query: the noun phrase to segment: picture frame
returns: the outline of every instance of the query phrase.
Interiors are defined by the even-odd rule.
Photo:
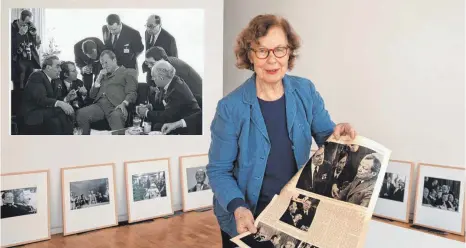
[[[419,163],[418,169],[415,204],[413,223],[415,225],[437,230],[462,236],[465,236],[465,213],[464,209],[465,201],[465,186],[466,180],[464,176],[465,168],[443,165]]]
[[[12,247],[51,239],[50,216],[50,195],[49,170],[38,170],[36,171],[30,171],[0,174],[1,180],[1,193],[2,197],[1,216],[1,224],[2,232],[1,247]]]
[[[166,216],[174,214],[171,178],[170,165],[170,158],[161,158],[159,159],[151,159],[125,162],[125,176],[127,203],[128,219],[128,223],[137,222]]]
[[[182,205],[183,212],[211,208],[213,204],[212,200],[213,198],[213,192],[210,186],[210,183],[206,171],[206,167],[208,163],[208,154],[199,154],[195,155],[179,156],[180,176],[182,191],[182,197],[183,207]]]
[[[373,216],[375,216],[383,218],[402,222],[409,223],[411,203],[411,191],[413,183],[413,176],[415,163],[414,162],[399,160],[389,160],[384,179],[374,211]]]
[[[63,236],[101,229],[118,225],[118,218],[115,179],[115,163],[107,163],[105,164],[99,164],[61,168],[62,182]]]

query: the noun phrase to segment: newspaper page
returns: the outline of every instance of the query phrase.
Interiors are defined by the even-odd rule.
[[[365,236],[382,184],[391,153],[389,149],[365,137],[359,136],[352,140],[345,136],[336,141],[332,136],[312,156],[309,160],[297,173],[256,219],[255,222],[258,232],[254,234],[247,232],[230,239],[241,248],[246,247],[327,248],[359,248],[364,246]]]

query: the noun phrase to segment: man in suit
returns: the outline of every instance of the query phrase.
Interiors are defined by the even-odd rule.
[[[195,177],[197,182],[196,185],[189,189],[188,192],[194,192],[206,190],[211,189],[211,188],[208,184],[204,183],[206,178],[207,178],[206,172],[202,169],[199,169],[196,173]]]
[[[88,96],[88,92],[84,85],[83,81],[77,78],[77,72],[76,67],[74,63],[70,61],[66,61],[61,64],[60,80],[57,86],[57,95],[58,99],[68,103],[76,110],[85,106],[89,100]]]
[[[324,162],[324,156],[325,146],[321,146],[315,153],[310,161],[306,164],[304,169],[302,170],[300,178],[298,180],[296,187],[313,193],[319,194],[324,196],[326,192],[328,184],[330,180],[330,165]]]
[[[198,73],[188,64],[182,60],[176,57],[172,56],[168,56],[166,52],[162,47],[157,46],[153,47],[146,51],[145,57],[146,57],[144,64],[150,68],[158,61],[162,59],[169,62],[176,70],[176,75],[185,81],[188,86],[199,104],[200,108],[202,108],[202,79]]]
[[[287,211],[286,210],[282,216],[281,215],[280,221],[281,221],[290,225],[295,226],[294,223],[295,216],[298,214],[298,205],[296,201],[291,201]]]
[[[146,53],[151,48],[157,46],[162,48],[172,57],[178,57],[177,47],[175,38],[167,31],[162,27],[161,20],[160,16],[156,15],[151,15],[147,20],[146,26],[145,37],[145,43]],[[143,64],[142,67],[143,72],[147,72],[146,80],[148,84],[152,80],[150,67],[147,66],[147,64]]]
[[[331,170],[330,174],[329,185],[327,188],[326,192],[326,196],[331,197],[335,197],[341,189],[347,186],[353,179],[354,178],[350,178],[348,171],[344,169],[346,167],[347,163],[348,156],[347,152],[343,150],[339,154],[335,160],[336,164]]]
[[[76,66],[80,69],[85,87],[89,91],[92,84],[96,79],[102,68],[99,60],[101,52],[106,49],[103,43],[99,38],[93,37],[89,37],[82,40],[75,44],[74,49],[75,60]]]
[[[107,24],[102,27],[103,39],[106,49],[110,50],[114,52],[116,56],[118,65],[129,69],[131,68],[136,70],[136,73],[138,70],[137,61],[137,57],[141,54],[144,49],[144,45],[142,43],[142,39],[140,33],[136,30],[121,22],[119,16],[115,14],[111,14],[106,18]]]
[[[40,69],[40,61],[37,49],[41,46],[41,41],[36,28],[32,22],[32,13],[28,10],[23,10],[19,19],[14,20],[11,25],[11,75],[15,90],[24,88],[30,75],[33,73],[34,69]]]
[[[94,100],[92,104],[77,111],[77,121],[82,130],[82,135],[89,135],[91,123],[105,119],[108,121],[111,130],[123,129],[128,115],[127,108],[130,103],[135,103],[137,96],[137,82],[135,69],[129,69],[118,65],[115,53],[109,50],[104,50],[99,57],[103,68],[99,74],[90,91],[90,97]]]
[[[28,134],[49,134],[60,135],[73,134],[73,117],[74,111],[71,105],[58,99],[57,92],[57,82],[61,70],[59,58],[56,56],[51,56],[45,58],[42,64],[42,70],[32,73],[27,82],[24,92],[22,107],[22,112],[25,125],[28,126]]]
[[[354,144],[350,144],[348,147],[348,167],[347,165],[345,169],[348,171],[350,178],[354,178],[358,170],[358,166],[359,166],[362,159],[368,154],[370,154],[376,152],[368,148]]]
[[[380,198],[389,199],[391,198],[393,191],[394,187],[392,183],[392,178],[391,174],[387,174],[389,173],[385,174],[384,180],[382,185],[380,194],[379,195]]]
[[[160,104],[153,109],[149,109],[149,106],[138,106],[136,110],[141,117],[146,117],[152,124],[152,130],[160,130],[164,123],[170,123],[181,119],[199,111],[200,107],[186,83],[182,79],[175,75],[176,71],[172,65],[166,61],[161,60],[156,62],[152,69],[152,74],[155,84],[159,89],[160,93],[157,94]],[[176,130],[178,134],[185,134],[187,131],[185,127],[180,129]]]
[[[396,201],[403,202],[404,198],[405,187],[405,183],[402,179],[398,178],[397,180],[395,189],[394,189],[392,194],[391,199]]]
[[[307,231],[310,227],[313,221],[315,214],[315,212],[316,208],[313,208],[311,199],[307,198],[308,199],[304,199],[303,203],[302,218],[299,228],[305,231]]]
[[[381,166],[381,162],[376,153],[372,153],[365,156],[362,160],[359,167],[355,178],[351,184],[349,184],[346,188],[339,192],[338,199],[347,202],[355,204],[366,207],[368,207]]]

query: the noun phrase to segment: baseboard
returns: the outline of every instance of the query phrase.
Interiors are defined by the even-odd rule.
[[[51,230],[51,235],[63,233],[63,226],[60,226],[56,227],[52,227]],[[125,212],[125,214],[119,215],[118,218],[118,222],[127,222],[128,220],[128,216]],[[178,211],[182,210],[182,205],[180,204],[176,204],[178,205],[174,205],[174,211]]]

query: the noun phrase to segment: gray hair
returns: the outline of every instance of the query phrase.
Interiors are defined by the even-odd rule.
[[[164,79],[173,79],[176,73],[176,69],[168,62],[162,59],[162,60],[157,61],[152,68],[151,74],[154,75],[155,72],[156,74]]]
[[[53,61],[55,60],[59,60],[58,56],[54,55],[50,55],[52,56],[45,57],[42,63],[41,68],[44,69],[48,66],[52,66],[53,65]]]

